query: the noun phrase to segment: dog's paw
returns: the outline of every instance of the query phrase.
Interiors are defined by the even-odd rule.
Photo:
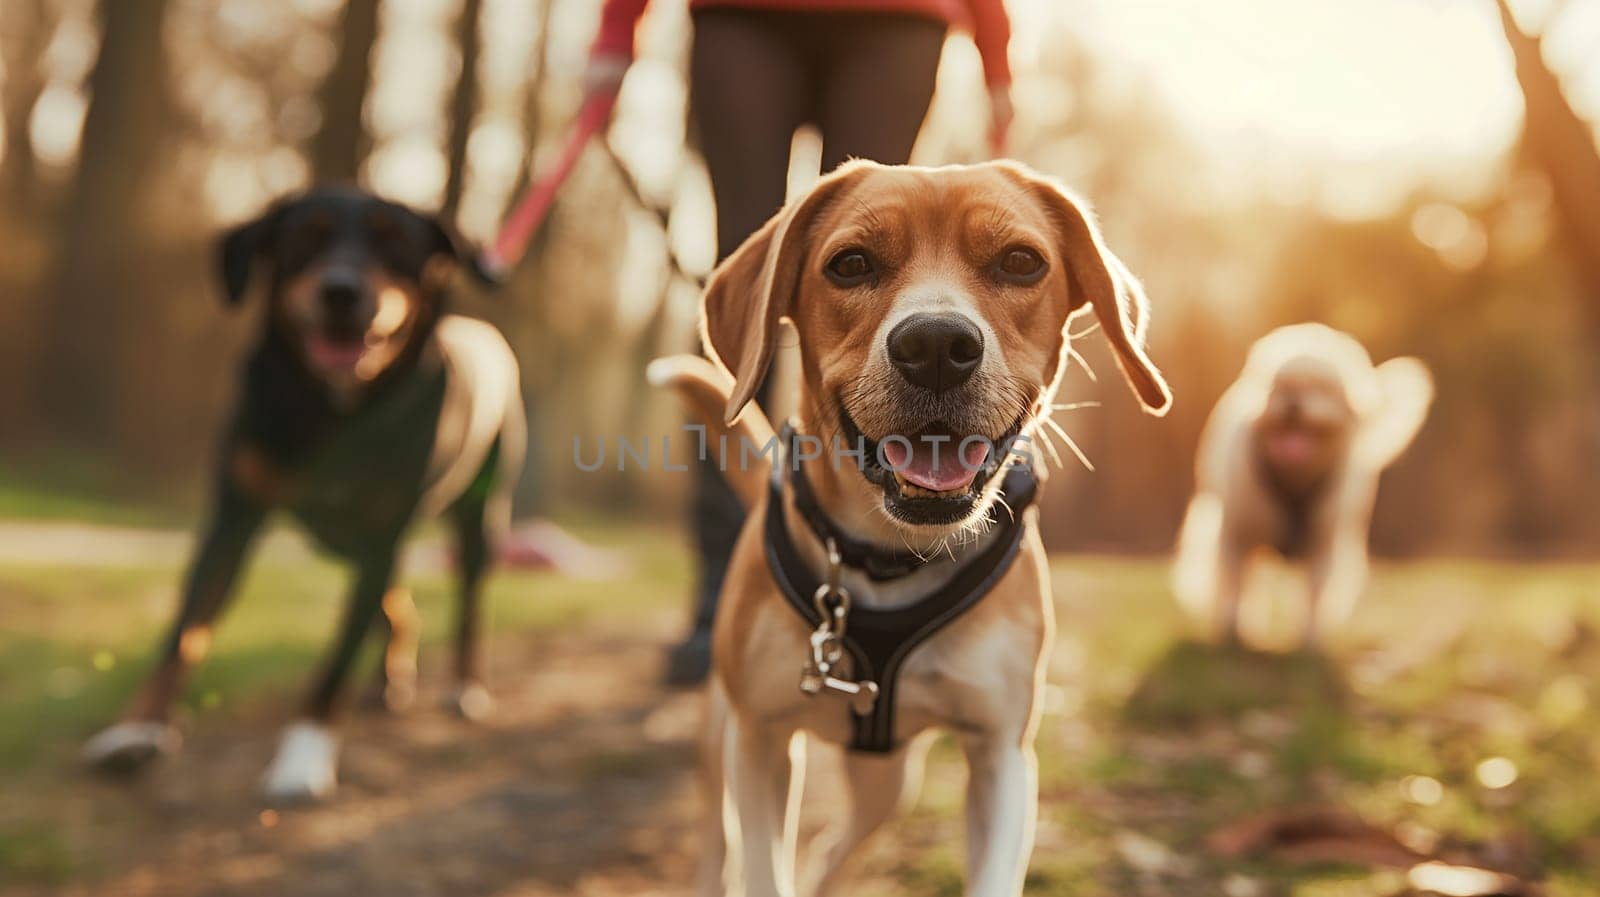
[[[159,756],[175,752],[181,744],[181,737],[175,728],[165,722],[143,721],[125,721],[113,725],[103,730],[86,742],[81,752],[81,758],[86,765],[98,771],[116,775],[129,775],[142,769]]]
[[[450,702],[451,709],[463,719],[473,722],[483,722],[491,716],[495,707],[495,699],[485,686],[478,682],[467,682],[460,686]]]
[[[410,711],[415,706],[417,694],[414,683],[391,682],[377,682],[363,692],[357,704],[364,711],[401,715]]]
[[[303,720],[293,723],[284,730],[276,756],[263,778],[262,787],[264,796],[274,802],[294,802],[319,800],[332,794],[336,786],[338,738],[327,726]]]
[[[382,701],[384,709],[393,714],[402,714],[407,712],[414,706],[417,696],[416,681],[412,680],[391,680],[384,688],[382,694]]]

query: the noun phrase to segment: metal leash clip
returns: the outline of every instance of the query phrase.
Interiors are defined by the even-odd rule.
[[[850,593],[840,585],[841,558],[835,540],[829,539],[826,544],[828,555],[828,572],[825,581],[814,593],[813,601],[821,621],[810,637],[810,656],[803,668],[800,683],[800,691],[810,697],[826,693],[847,697],[853,712],[861,716],[872,714],[879,692],[879,685],[872,680],[851,681],[834,677],[831,673],[844,657],[843,638],[847,630],[851,601]]]

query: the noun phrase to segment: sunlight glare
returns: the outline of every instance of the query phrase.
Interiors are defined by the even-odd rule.
[[[88,106],[87,99],[80,91],[61,83],[53,83],[37,99],[31,115],[29,132],[34,152],[40,160],[52,165],[63,166],[70,164],[76,156]]]
[[[1399,200],[1420,178],[1455,188],[1478,187],[1483,172],[1510,147],[1518,132],[1522,102],[1493,4],[1425,2],[1421,0],[1351,0],[1341,3],[1228,0],[1199,5],[1182,0],[1146,0],[1134,3],[1087,4],[1069,27],[1087,29],[1119,66],[1139,69],[1165,98],[1172,117],[1223,160],[1245,155],[1256,161],[1234,172],[1245,187],[1262,181],[1261,167],[1281,168],[1300,177],[1315,177],[1350,166],[1384,189],[1386,205]],[[1371,195],[1331,197],[1349,212],[1373,205]],[[1399,183],[1387,184],[1390,173],[1403,175]]]
[[[1563,728],[1576,722],[1583,717],[1589,705],[1588,687],[1584,679],[1576,675],[1567,675],[1556,679],[1543,688],[1537,702],[1537,712],[1541,719],[1553,727]]]
[[[448,163],[443,153],[434,141],[423,135],[407,135],[384,143],[375,149],[366,163],[363,172],[365,181],[378,193],[418,207],[429,208],[437,206],[442,200],[448,176]]]
[[[1469,867],[1449,865],[1441,862],[1427,862],[1412,868],[1408,875],[1409,882],[1418,890],[1432,892],[1449,897],[1472,897],[1502,893],[1502,878],[1497,873]]]
[[[1442,800],[1444,792],[1441,783],[1436,779],[1428,776],[1412,775],[1404,778],[1400,785],[1402,794],[1410,801],[1421,806],[1431,806],[1436,805]]]
[[[1484,227],[1476,220],[1455,205],[1435,202],[1421,206],[1412,216],[1411,229],[1418,241],[1434,250],[1445,265],[1459,271],[1470,271],[1483,261],[1487,254],[1488,240]]]
[[[1515,782],[1520,774],[1515,762],[1505,757],[1490,757],[1479,763],[1475,771],[1476,777],[1481,784],[1488,789],[1495,790],[1506,788]]]
[[[217,152],[209,159],[205,169],[204,192],[213,214],[218,220],[229,221],[239,219],[257,209],[268,198],[257,175],[258,162],[254,157],[234,152]]]
[[[53,81],[70,84],[79,82],[88,75],[95,61],[100,43],[98,29],[90,17],[86,15],[70,15],[61,22],[46,49],[43,67]]]

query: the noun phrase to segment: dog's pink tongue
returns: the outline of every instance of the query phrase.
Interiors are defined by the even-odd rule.
[[[934,444],[915,440],[909,448],[900,440],[891,440],[883,443],[884,459],[907,481],[926,490],[942,492],[966,488],[974,479],[978,469],[988,457],[990,447],[987,441],[970,443],[962,451],[956,444],[939,443],[937,464],[934,457]],[[964,458],[958,459],[958,452],[964,453]]]
[[[315,337],[307,341],[307,350],[313,362],[323,368],[333,369],[355,367],[367,349],[362,342],[335,341],[320,337]]]
[[[1275,462],[1282,464],[1302,464],[1313,460],[1317,446],[1316,438],[1312,434],[1296,430],[1292,430],[1275,435],[1270,442],[1269,449]]]

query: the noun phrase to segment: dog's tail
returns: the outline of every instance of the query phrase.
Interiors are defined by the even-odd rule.
[[[733,385],[729,376],[708,360],[694,355],[676,355],[655,360],[647,367],[646,376],[651,385],[673,388],[684,399],[695,422],[704,426],[707,455],[722,468],[732,490],[747,509],[755,507],[766,489],[776,457],[771,448],[775,443],[775,430],[760,408],[752,402],[732,424],[724,421],[724,413]]]

